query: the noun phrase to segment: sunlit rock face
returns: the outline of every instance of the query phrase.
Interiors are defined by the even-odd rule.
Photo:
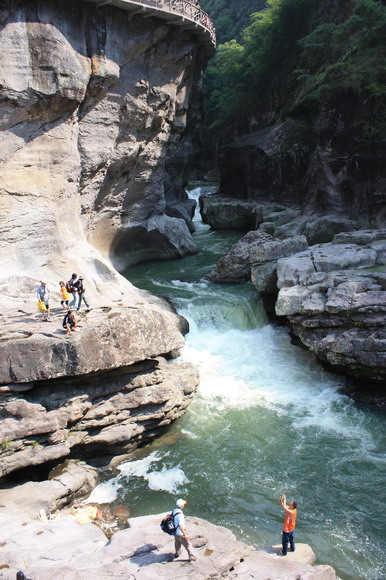
[[[111,6],[100,7],[82,2],[56,1],[55,6],[47,0],[23,1],[2,2],[0,40],[0,94],[2,143],[0,162],[0,212],[2,275],[38,272],[42,267],[55,271],[67,264],[70,269],[85,268],[84,260],[95,271],[95,259],[90,258],[89,243],[106,259],[111,259],[121,267],[147,259],[177,257],[194,252],[195,246],[186,223],[191,215],[191,207],[182,188],[194,157],[196,134],[193,128],[199,116],[200,77],[206,57],[200,44],[189,32],[182,35],[180,29],[154,18],[145,19]]]
[[[49,464],[65,457],[124,451],[158,434],[161,427],[182,414],[198,384],[197,372],[186,365],[166,362],[182,348],[187,324],[167,303],[135,288],[117,272],[139,261],[180,257],[197,251],[190,232],[193,208],[183,189],[194,158],[200,112],[200,82],[202,69],[208,56],[199,40],[190,32],[152,17],[143,18],[112,6],[101,6],[76,0],[4,0],[0,5],[0,125],[2,145],[0,151],[0,311],[1,331],[0,380],[0,451],[4,477],[21,469]],[[79,334],[66,335],[62,327],[63,312],[59,302],[59,280],[68,280],[73,271],[84,276],[91,311],[78,314]],[[39,280],[45,280],[51,290],[51,321],[43,323],[36,306],[36,288]],[[49,383],[63,398],[46,403],[41,396]],[[135,366],[158,358],[159,368],[137,373]],[[123,383],[115,382],[110,373],[127,374]],[[134,398],[120,395],[120,390],[134,392]],[[105,404],[106,413],[90,409]],[[95,389],[100,380],[104,383],[97,396]],[[86,420],[79,432],[75,424]],[[143,411],[134,413],[136,402]],[[69,380],[66,385],[54,381]],[[117,395],[117,407],[111,400]]]

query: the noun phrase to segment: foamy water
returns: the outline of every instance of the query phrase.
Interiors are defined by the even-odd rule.
[[[171,297],[181,314],[189,320],[191,327],[180,359],[193,362],[200,369],[200,388],[186,415],[172,425],[165,435],[148,447],[137,452],[135,460],[121,465],[119,475],[96,489],[92,497],[104,497],[127,503],[133,515],[158,513],[171,508],[177,496],[188,497],[188,512],[229,527],[247,543],[279,543],[283,516],[277,497],[283,492],[299,502],[297,538],[313,546],[320,563],[329,563],[336,568],[340,577],[346,580],[379,580],[384,577],[385,545],[386,540],[382,513],[385,473],[384,417],[378,410],[360,408],[349,398],[338,391],[344,384],[341,378],[325,372],[311,354],[291,344],[287,330],[269,325],[251,285],[219,286],[207,282],[201,277],[217,259],[223,250],[238,238],[234,235],[210,232],[205,226],[197,224],[197,238],[203,250],[200,255],[173,262],[140,266],[127,272],[128,278],[139,286]]]

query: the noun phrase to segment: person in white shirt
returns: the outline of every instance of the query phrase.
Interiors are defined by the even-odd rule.
[[[182,499],[178,499],[176,503],[176,507],[173,511],[172,514],[174,518],[174,523],[177,530],[175,536],[175,558],[180,557],[182,545],[188,551],[189,561],[197,560],[194,550],[189,540],[185,527],[185,519],[184,515],[182,511],[186,505],[186,501]]]
[[[44,302],[46,310],[42,312],[42,319],[45,321],[49,321],[51,320],[50,315],[50,308],[49,303],[50,295],[50,291],[45,281],[41,281],[40,285],[38,287],[37,292],[37,296],[38,302]]]

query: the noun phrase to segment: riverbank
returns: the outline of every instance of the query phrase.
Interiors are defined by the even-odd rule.
[[[84,464],[70,462],[64,469],[49,481],[37,483],[30,482],[9,490],[0,490],[0,525],[2,530],[0,548],[1,567],[0,576],[1,580],[13,580],[19,570],[34,580],[52,580],[53,576],[68,580],[100,580],[107,578],[129,577],[137,580],[166,579],[175,578],[197,580],[207,580],[211,578],[265,580],[275,577],[297,580],[335,580],[335,571],[329,566],[313,566],[316,557],[309,546],[298,544],[295,552],[282,557],[279,546],[250,546],[237,540],[230,530],[196,517],[187,516],[187,527],[197,554],[197,561],[190,563],[183,552],[179,558],[174,559],[174,539],[161,531],[159,524],[164,514],[159,514],[127,519],[127,528],[116,533],[108,540],[101,528],[86,517],[82,517],[84,526],[79,524],[80,510],[53,513],[54,506],[58,507],[65,499],[64,491],[73,496],[95,483],[95,472]]]

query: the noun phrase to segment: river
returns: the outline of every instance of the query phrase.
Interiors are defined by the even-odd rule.
[[[339,391],[345,383],[342,378],[325,372],[309,353],[291,344],[287,330],[268,323],[257,294],[251,284],[235,285],[214,285],[203,280],[204,275],[224,252],[240,237],[241,233],[212,231],[197,219],[195,238],[200,249],[199,254],[180,260],[143,264],[129,269],[125,274],[134,285],[170,297],[180,314],[188,319],[190,326],[181,358],[199,366],[201,379],[199,390],[187,413],[172,425],[164,435],[150,445],[137,451],[132,461],[120,466],[121,475],[100,485],[93,493],[93,500],[128,504],[132,516],[161,512],[171,508],[177,496],[188,498],[186,512],[230,528],[238,538],[250,544],[280,544],[283,516],[278,499],[282,492],[298,502],[297,541],[310,544],[317,556],[317,563],[331,564],[343,580],[378,580],[385,578],[386,542],[384,507],[386,444],[384,434],[384,413],[379,409],[359,405]],[[191,190],[191,197],[198,197],[201,188]]]

